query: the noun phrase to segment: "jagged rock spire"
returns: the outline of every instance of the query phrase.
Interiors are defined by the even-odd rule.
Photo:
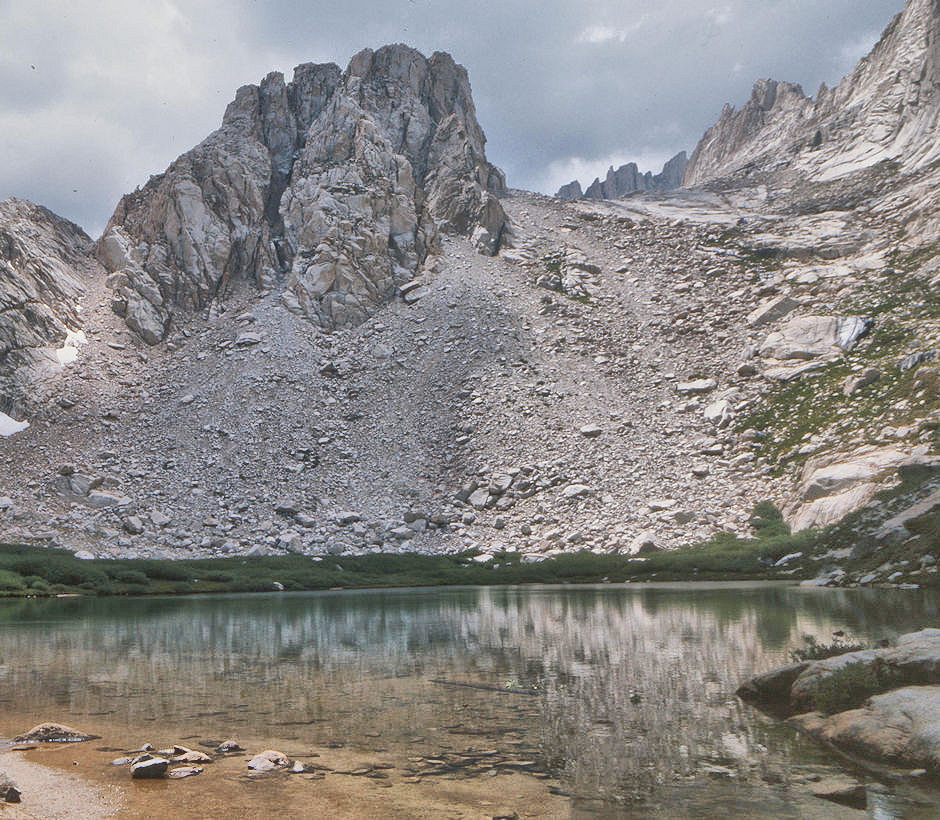
[[[287,304],[328,328],[357,323],[395,296],[397,286],[417,276],[438,248],[438,230],[472,234],[481,253],[497,252],[507,218],[496,197],[506,189],[502,173],[485,160],[485,137],[477,121],[466,71],[444,52],[428,58],[403,44],[357,53],[344,73],[335,64],[297,66],[289,84],[280,73],[271,73],[258,85],[241,87],[226,111],[221,128],[119,204],[99,245],[100,258],[113,273],[114,305],[131,327],[151,344],[163,338],[176,311],[200,310],[238,278],[251,280],[264,288],[283,288]]]
[[[940,0],[909,0],[904,10],[889,24],[876,46],[834,90],[823,85],[815,100],[805,96],[800,86],[768,80],[758,81],[748,102],[739,111],[727,105],[717,123],[704,134],[685,171],[684,185],[691,186],[752,167],[766,169],[792,168],[821,179],[831,179],[886,159],[897,160],[906,168],[920,167],[940,157],[940,141],[936,140],[940,114]]]

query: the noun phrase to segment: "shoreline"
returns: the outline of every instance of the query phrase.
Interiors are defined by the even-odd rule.
[[[445,816],[563,818],[570,816],[570,800],[551,775],[507,768],[487,772],[411,775],[409,759],[402,750],[378,752],[359,748],[310,746],[281,738],[241,738],[245,752],[218,757],[198,775],[182,779],[132,780],[128,767],[112,765],[111,761],[122,754],[122,741],[132,735],[98,725],[80,727],[103,731],[102,738],[79,743],[35,744],[28,751],[0,750],[0,773],[5,771],[23,793],[21,804],[0,803],[0,817],[81,820],[116,817],[172,816],[181,812],[181,805],[199,806],[199,813],[187,816],[217,816],[237,810],[237,816],[261,820],[276,812],[286,817],[327,816],[360,820],[382,820],[390,816],[429,817]],[[281,750],[291,759],[303,762],[308,770],[297,774],[284,770],[250,773],[246,763],[256,754],[270,748]],[[182,740],[168,730],[159,730],[151,739],[157,741]],[[193,739],[192,748],[204,749]],[[133,731],[142,736],[145,729]]]
[[[117,816],[124,803],[123,797],[117,787],[97,784],[85,776],[69,771],[67,761],[50,761],[42,763],[24,758],[24,753],[9,748],[0,750],[0,773],[8,776],[22,793],[21,803],[0,803],[0,818],[42,818],[46,820],[95,820]]]
[[[518,553],[483,554],[473,551],[450,555],[377,553],[355,556],[315,556],[293,555],[221,558],[163,559],[81,559],[62,549],[0,544],[0,599],[48,598],[66,595],[99,596],[138,596],[222,593],[315,591],[337,589],[381,589],[430,587],[669,582],[708,581],[804,581],[804,574],[770,566],[750,542],[741,542],[685,551],[662,551],[639,556],[600,554],[586,551],[562,554],[536,561]]]

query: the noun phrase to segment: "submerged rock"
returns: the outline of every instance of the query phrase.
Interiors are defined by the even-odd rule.
[[[34,727],[27,732],[14,738],[14,742],[21,743],[43,742],[48,743],[63,743],[82,742],[98,738],[100,736],[88,734],[76,729],[56,723],[43,723]]]
[[[248,768],[259,772],[271,771],[278,768],[286,768],[290,763],[288,757],[281,752],[274,750],[266,750],[257,755],[249,761]]]
[[[205,770],[201,767],[195,766],[178,766],[169,770],[167,774],[168,777],[176,779],[180,779],[200,774]]]
[[[131,776],[135,779],[155,779],[165,777],[169,766],[169,761],[164,758],[145,755],[132,764],[131,769]]]

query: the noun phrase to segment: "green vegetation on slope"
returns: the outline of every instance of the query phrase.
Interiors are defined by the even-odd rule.
[[[483,563],[473,551],[455,555],[383,554],[313,558],[299,555],[178,560],[80,560],[67,550],[0,544],[0,596],[44,596],[60,594],[131,595],[270,591],[279,587],[291,591],[343,588],[621,582],[696,580],[774,580],[811,578],[830,565],[833,551],[852,549],[859,555],[839,562],[860,571],[892,559],[909,561],[908,580],[937,585],[937,576],[923,573],[916,559],[923,555],[940,553],[940,510],[932,510],[906,524],[912,537],[900,545],[880,545],[866,541],[885,519],[934,487],[939,479],[933,470],[907,470],[902,485],[881,495],[879,516],[864,510],[825,530],[792,534],[778,509],[768,501],[757,504],[750,519],[753,537],[744,538],[724,532],[704,543],[676,551],[655,552],[640,556],[600,555],[585,551],[560,555],[538,563],[526,563],[519,553],[502,553]],[[780,567],[775,565],[785,556],[794,556]]]

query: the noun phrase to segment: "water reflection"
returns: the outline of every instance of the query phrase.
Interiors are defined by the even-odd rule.
[[[101,720],[141,737],[141,727],[154,723],[212,736],[237,734],[321,744],[340,742],[367,748],[442,750],[491,745],[529,756],[563,777],[564,787],[584,806],[626,806],[642,798],[651,817],[695,784],[699,800],[705,790],[724,804],[757,805],[782,817],[796,810],[787,784],[809,763],[825,760],[821,753],[739,703],[732,693],[738,683],[757,671],[782,663],[804,633],[827,639],[838,628],[872,641],[937,622],[938,598],[928,593],[873,590],[816,590],[757,584],[412,590],[193,598],[0,601],[0,700],[13,712],[43,718]]]

